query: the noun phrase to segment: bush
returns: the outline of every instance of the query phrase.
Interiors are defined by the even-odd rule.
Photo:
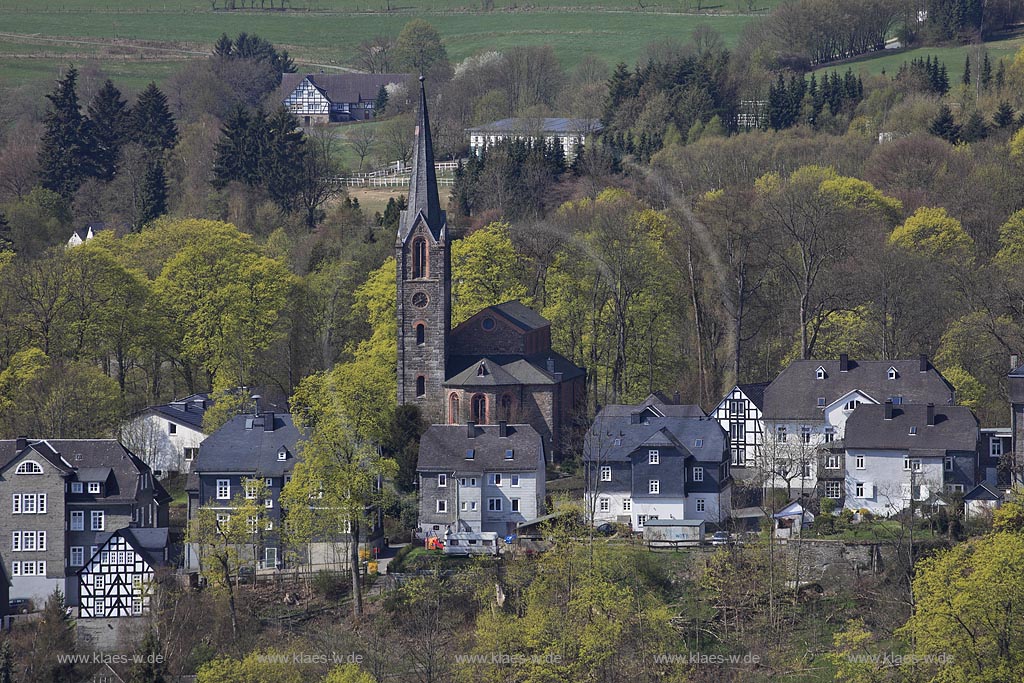
[[[315,575],[312,584],[314,592],[328,600],[334,601],[338,600],[345,595],[348,589],[348,583],[347,576],[343,572],[327,570],[320,570]]]
[[[406,562],[410,554],[416,549],[423,546],[416,543],[411,543],[400,548],[396,555],[389,563],[389,573],[403,573],[406,569]]]

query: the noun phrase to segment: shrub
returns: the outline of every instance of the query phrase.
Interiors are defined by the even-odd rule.
[[[343,572],[328,570],[320,570],[315,574],[312,585],[315,592],[328,600],[335,601],[341,598],[346,593],[348,586],[347,576]]]

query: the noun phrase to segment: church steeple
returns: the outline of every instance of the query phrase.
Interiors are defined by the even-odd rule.
[[[404,242],[408,237],[420,215],[435,238],[440,240],[445,229],[445,216],[441,209],[437,188],[428,110],[423,75],[418,78],[420,82],[420,104],[417,117],[408,201],[408,207],[401,215],[399,227],[399,242]]]

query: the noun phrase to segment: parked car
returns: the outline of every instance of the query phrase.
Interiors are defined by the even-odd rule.
[[[598,534],[606,536],[610,536],[614,535],[617,531],[616,527],[613,523],[605,522],[596,527],[595,529]]]
[[[729,536],[728,532],[724,531],[716,531],[712,536],[710,541],[712,545],[727,545],[729,542]]]
[[[34,610],[31,599],[21,598],[14,598],[9,600],[9,612],[12,614],[26,614]]]

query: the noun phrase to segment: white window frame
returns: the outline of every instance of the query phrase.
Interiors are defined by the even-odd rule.
[[[655,479],[651,479],[649,482],[649,486],[648,491],[649,495],[660,495],[660,480]]]
[[[889,367],[887,371],[887,380],[894,380],[898,378],[898,373],[895,367]]]
[[[502,487],[503,485],[502,475],[499,473],[492,473],[491,476],[491,484],[496,487]]]
[[[266,509],[273,509],[274,507],[274,501],[273,499],[268,497],[264,500],[264,504]]]
[[[515,513],[520,512],[520,498],[510,498],[510,511]]]
[[[861,470],[865,469],[865,455],[855,455],[855,468]]]
[[[611,466],[604,465],[600,467],[600,481],[612,481],[612,470]]]
[[[447,474],[443,473],[439,473],[437,480],[437,488],[447,488]]]
[[[83,486],[83,482],[71,482],[71,493],[80,494],[84,492]]]
[[[84,518],[84,511],[71,511],[70,516],[70,531],[85,531]]]
[[[100,494],[100,482],[88,482],[87,490],[89,494]]]
[[[84,546],[71,546],[69,552],[70,562],[70,566],[84,566]]]
[[[952,456],[945,456],[944,459],[944,471],[953,471],[954,467],[954,460]]]
[[[599,511],[606,512],[610,511],[610,499],[606,497],[600,497],[598,503]]]
[[[704,468],[701,466],[694,466],[693,469],[693,482],[704,482]]]
[[[521,487],[520,478],[520,474],[510,474],[510,487],[517,488]]]
[[[36,514],[36,500],[37,502],[36,494],[22,494],[22,514]]]
[[[835,428],[831,426],[826,426],[824,430],[824,435],[823,439],[824,443],[832,443],[835,439]]]
[[[702,498],[697,498],[695,501],[695,510],[698,512],[706,512],[706,499]]]
[[[826,462],[825,469],[836,470],[841,468],[840,460],[840,456],[837,454],[830,454],[826,456]]]
[[[656,465],[660,463],[660,451],[656,449],[652,449],[648,451],[648,464]]]
[[[989,455],[993,458],[1001,458],[1003,455],[1003,448],[1002,439],[999,437],[990,437],[989,448],[990,452]]]
[[[94,510],[90,512],[90,530],[95,531],[103,531],[105,527],[105,515],[103,510],[99,511]]]
[[[904,457],[903,466],[903,470],[906,471],[910,471],[911,469],[911,460],[909,456],[909,455]]]
[[[631,512],[632,508],[632,500],[628,498],[623,500],[623,512]]]
[[[815,376],[817,380],[822,380],[826,378],[826,374],[825,370],[823,366],[819,366],[815,372]]]
[[[12,514],[21,514],[22,494],[12,494]]]
[[[448,513],[447,504],[448,500],[442,499],[438,499],[436,502],[436,513]]]
[[[493,512],[501,512],[503,508],[502,502],[502,498],[488,498],[488,511]]]
[[[865,491],[864,482],[857,482],[855,485],[855,498],[864,498]]]
[[[230,492],[231,486],[230,479],[216,479],[216,500],[230,500],[231,497]]]
[[[842,482],[835,480],[829,480],[825,482],[825,493],[824,497],[837,500],[841,497],[842,491]]]
[[[26,460],[21,462],[16,469],[15,474],[20,475],[40,475],[44,473],[43,469],[39,463],[33,460]]]
[[[915,459],[917,458],[911,460],[911,466],[913,472],[922,472],[923,466],[921,459]]]
[[[775,431],[775,441],[781,443],[785,443],[787,440],[787,430],[786,426],[776,426]]]
[[[802,444],[810,444],[811,442],[812,431],[811,427],[807,426],[801,426],[800,431],[800,436]]]

